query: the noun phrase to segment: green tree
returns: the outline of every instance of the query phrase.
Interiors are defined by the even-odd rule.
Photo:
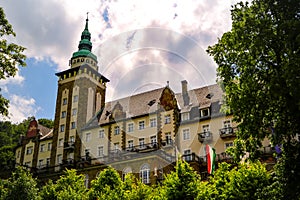
[[[123,191],[121,190],[122,182],[120,177],[117,171],[111,167],[109,167],[101,171],[99,175],[96,179],[91,182],[91,188],[89,192],[90,199],[120,199],[123,195]]]
[[[73,170],[66,170],[64,175],[62,175],[57,181],[55,185],[51,180],[47,185],[46,185],[42,188],[41,195],[42,199],[47,199],[68,200],[81,200],[88,199],[87,190],[87,189],[84,184],[85,177],[81,174],[82,175],[77,175],[76,170],[72,169]]]
[[[12,124],[11,122],[7,121],[1,121],[0,124],[0,166],[2,170],[1,172],[14,168],[14,159],[15,161],[14,149],[17,144],[19,141],[21,135],[25,135],[27,131],[29,123],[30,122],[32,118],[30,117],[17,124]]]
[[[294,141],[297,133],[300,133],[300,77],[300,0],[254,0],[250,3],[239,3],[233,6],[231,11],[232,21],[232,30],[224,34],[215,45],[208,47],[208,53],[212,56],[218,65],[218,79],[222,85],[226,93],[225,97],[227,110],[234,115],[234,120],[239,123],[239,130],[237,134],[239,147],[235,152],[241,154],[246,152],[250,152],[250,159],[253,160],[259,156],[258,148],[261,147],[261,141],[267,137],[271,140],[273,145],[281,145],[282,149],[282,159],[279,160],[286,169],[276,171],[278,177],[281,177],[285,198],[299,199],[300,184],[296,180],[300,178],[300,173],[294,173],[300,171],[298,160],[300,160],[299,143]],[[234,157],[240,159],[240,154]]]
[[[271,196],[266,196],[263,189],[268,187],[271,181],[271,175],[267,171],[264,165],[259,162],[253,163],[240,164],[234,168],[228,164],[224,162],[219,164],[219,167],[214,176],[210,178],[208,183],[202,183],[201,187],[199,188],[198,199],[236,199],[269,199]]]
[[[17,167],[15,172],[13,172],[12,176],[5,182],[4,186],[6,190],[3,196],[4,196],[3,200],[36,200],[40,199],[39,192],[39,188],[38,190],[36,179],[32,178],[32,175],[26,170],[20,167]]]
[[[52,129],[54,126],[54,121],[50,119],[40,118],[42,119],[38,119],[38,123],[48,128]]]
[[[9,77],[13,77],[15,76],[17,71],[18,71],[18,65],[22,66],[26,66],[26,65],[25,61],[26,57],[22,52],[26,49],[23,47],[13,43],[9,43],[6,38],[10,36],[16,36],[16,35],[11,25],[6,18],[5,15],[4,11],[2,7],[0,7],[0,63],[1,61],[0,70],[0,79],[5,79]],[[5,115],[3,116],[8,116],[8,113],[9,101],[0,94],[0,114]]]
[[[186,199],[186,200],[190,199],[194,199],[197,197],[199,184],[200,184],[200,177],[188,163],[179,159],[175,168],[175,171],[168,174],[163,182],[162,187],[162,193],[164,197],[164,198],[174,200]]]

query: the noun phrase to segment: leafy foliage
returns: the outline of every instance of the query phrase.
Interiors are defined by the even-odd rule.
[[[87,189],[84,184],[85,177],[82,175],[78,175],[76,174],[76,170],[72,169],[74,170],[66,170],[64,175],[61,176],[59,180],[58,179],[56,184],[55,184],[51,181],[45,186],[43,188],[41,194],[42,199],[48,199],[67,200],[77,200],[75,199],[81,200],[88,199],[87,190]]]
[[[23,47],[13,43],[10,43],[5,39],[9,36],[16,36],[16,35],[12,28],[11,23],[10,25],[7,19],[6,19],[4,11],[2,7],[0,7],[0,64],[1,62],[0,69],[0,79],[5,79],[9,77],[13,77],[15,76],[18,69],[17,65],[23,66],[27,66],[26,65],[25,61],[26,57],[22,52],[26,49]],[[8,116],[8,112],[9,100],[5,99],[0,93],[0,114],[5,115],[3,116]]]
[[[91,183],[91,190],[89,194],[90,195],[90,199],[95,199],[99,198],[108,199],[120,198],[122,196],[122,192],[120,190],[122,183],[121,179],[118,173],[114,168],[108,167],[108,168],[103,170],[99,175],[97,179],[93,180]]]
[[[296,0],[284,1],[286,0],[254,0],[251,4],[247,3],[239,3],[233,6],[231,13],[232,17],[232,30],[224,34],[216,45],[208,47],[208,53],[211,54],[218,65],[218,79],[224,87],[226,94],[226,103],[235,120],[240,123],[238,137],[246,141],[244,147],[246,151],[250,152],[250,158],[254,158],[258,155],[256,151],[265,137],[269,137],[274,144],[279,144],[285,141],[291,140],[296,134],[300,132],[300,123],[297,122],[300,118],[300,92],[299,94],[300,81],[299,77],[300,71],[300,2]]]
[[[167,175],[163,183],[163,193],[167,200],[168,199],[195,199],[195,197],[197,197],[198,190],[198,186],[200,183],[200,177],[193,169],[193,168],[188,165],[188,163],[179,159],[175,168],[176,170]]]
[[[254,0],[250,3],[239,3],[233,6],[231,11],[232,19],[232,30],[224,34],[217,44],[209,47],[207,51],[214,59],[218,65],[218,79],[223,86],[226,93],[226,106],[233,115],[239,126],[237,145],[234,151],[236,155],[235,157],[238,161],[245,152],[250,152],[250,160],[255,160],[259,155],[258,149],[261,147],[261,141],[265,138],[269,138],[274,146],[277,145],[282,147],[282,156],[275,172],[276,181],[273,183],[278,186],[277,179],[281,186],[280,191],[284,198],[300,199],[299,188],[299,181],[300,176],[299,172],[299,142],[295,141],[296,134],[300,134],[300,80],[299,76],[300,72],[300,0]]]
[[[42,119],[38,119],[38,122],[39,124],[51,129],[54,127],[54,121],[50,119],[40,118]]]
[[[39,200],[40,198],[38,194],[39,188],[38,190],[36,179],[32,178],[32,175],[26,170],[20,167],[18,167],[10,179],[4,183],[5,192],[3,193],[1,197],[6,200]]]

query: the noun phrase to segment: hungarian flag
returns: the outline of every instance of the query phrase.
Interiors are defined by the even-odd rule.
[[[211,147],[207,144],[206,147],[207,164],[207,170],[209,174],[213,174],[213,173],[215,169],[215,164],[216,156],[215,149]]]

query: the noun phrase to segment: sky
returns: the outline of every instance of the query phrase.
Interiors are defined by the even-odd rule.
[[[106,102],[168,85],[176,92],[180,92],[182,80],[188,80],[188,90],[216,83],[216,65],[213,60],[205,51],[209,45],[215,44],[222,35],[231,29],[231,21],[230,10],[232,5],[238,2],[237,0],[187,0],[183,1],[175,0],[133,0],[129,1],[113,0],[109,1],[103,0],[49,0],[45,1],[35,0],[10,0],[1,2],[7,18],[17,35],[10,41],[26,47],[27,67],[20,67],[15,77],[0,81],[1,94],[10,100],[9,117],[0,119],[17,123],[33,115],[38,119],[43,118],[54,119],[57,88],[57,79],[55,73],[71,68],[68,64],[73,52],[77,51],[81,33],[84,28],[88,12],[89,25],[93,46],[93,52],[98,58],[99,72],[111,81],[107,84],[106,97]]]

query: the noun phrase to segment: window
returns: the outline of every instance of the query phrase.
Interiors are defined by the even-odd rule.
[[[145,139],[144,138],[140,138],[139,141],[139,145],[141,148],[145,147]]]
[[[105,134],[103,129],[99,131],[99,138],[104,138],[104,134]]]
[[[48,143],[48,145],[47,150],[50,151],[51,151],[52,147],[52,143]]]
[[[115,126],[114,129],[114,133],[115,135],[119,135],[120,134],[120,130],[119,126]]]
[[[225,149],[229,148],[230,147],[234,146],[233,142],[228,142],[226,143],[225,144]]]
[[[187,111],[186,113],[182,113],[181,115],[181,119],[182,121],[186,121],[189,120],[189,114]]]
[[[77,108],[73,108],[75,109],[72,109],[72,116],[76,116],[77,114]]]
[[[64,98],[63,101],[63,105],[66,105],[67,103],[67,98]]]
[[[170,124],[171,123],[171,119],[170,115],[166,115],[165,118],[165,124]]]
[[[140,176],[142,183],[146,184],[150,183],[150,168],[148,164],[144,164],[144,166],[143,164],[140,170]]]
[[[145,128],[145,121],[140,121],[139,124],[139,130],[141,130]]]
[[[76,127],[76,122],[71,122],[71,129],[75,129]]]
[[[231,123],[230,120],[227,120],[223,122],[224,129],[225,128],[230,128],[231,127]]]
[[[75,137],[74,136],[70,136],[69,141],[72,145],[75,141]]]
[[[129,123],[128,126],[128,132],[133,132],[134,126],[134,124],[133,123]]]
[[[127,174],[132,173],[132,169],[129,167],[125,167],[127,168],[123,169],[122,174],[122,180],[124,181]]]
[[[73,102],[76,103],[74,102],[78,102],[78,95],[75,95],[73,98]]]
[[[129,140],[128,143],[128,148],[131,149],[133,148],[133,140]]]
[[[99,146],[98,149],[98,157],[103,157],[104,155],[104,147],[103,146]]]
[[[27,162],[25,162],[25,166],[30,167],[31,167],[31,161]]]
[[[50,158],[47,158],[46,161],[46,166],[50,166]]]
[[[65,125],[60,125],[60,132],[64,132],[65,130]]]
[[[39,168],[43,167],[43,164],[44,160],[42,159],[40,160],[39,161],[38,166]]]
[[[209,125],[203,125],[202,128],[204,133],[210,132],[209,131]]]
[[[60,138],[59,141],[58,145],[59,147],[63,147],[63,138]]]
[[[86,133],[86,139],[85,137],[86,142],[89,142],[91,138],[91,133]]]
[[[222,131],[223,134],[229,134],[233,133],[233,128],[231,128],[231,121],[229,120],[225,120],[227,121],[223,121],[223,127],[224,127]]]
[[[152,118],[151,120],[150,118],[150,127],[156,127],[157,126],[157,122],[156,118]]]
[[[156,136],[151,136],[150,139],[152,145],[156,144],[157,143],[157,139]]]
[[[167,144],[172,144],[172,142],[171,133],[169,132],[170,133],[165,133],[166,141]]]
[[[28,155],[33,153],[33,147],[31,146],[29,147],[27,147],[26,154]]]
[[[44,152],[45,150],[45,144],[41,144],[40,148],[40,152]]]
[[[60,155],[57,155],[57,162],[58,164],[62,164],[62,154],[58,154]]]
[[[189,140],[190,138],[190,133],[189,129],[183,129],[183,140]]]
[[[88,174],[85,174],[85,178],[84,183],[85,187],[88,188],[89,182],[89,178]]]
[[[66,116],[66,111],[62,111],[61,116],[61,118],[65,118]]]
[[[191,150],[189,149],[185,150],[184,151],[184,157],[185,161],[191,161],[192,159],[191,154]]]
[[[119,143],[114,143],[114,151],[116,154],[119,150]]]
[[[20,149],[17,154],[17,158],[20,158],[20,152],[21,154]]]
[[[201,109],[201,117],[206,117],[210,115],[209,112],[209,108],[204,108],[206,109]]]

